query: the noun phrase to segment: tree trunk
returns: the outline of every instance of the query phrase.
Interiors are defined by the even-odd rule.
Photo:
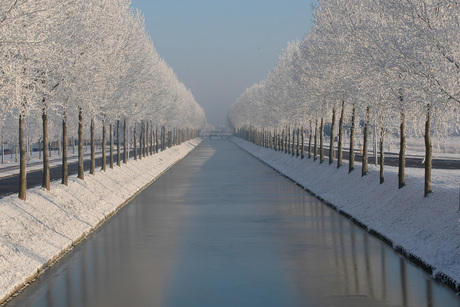
[[[3,130],[2,132],[1,138],[1,142],[2,158],[2,164],[4,164],[4,139]]]
[[[150,139],[149,130],[149,126],[147,121],[144,125],[144,157],[148,157],[149,155],[149,137]]]
[[[62,124],[62,141],[63,145],[62,164],[62,179],[61,183],[67,186],[68,184],[68,161],[67,163],[68,157],[67,136],[67,124],[66,119],[67,121],[67,116],[64,112]]]
[[[262,139],[261,145],[264,147],[265,147],[265,138],[266,136],[264,128],[261,133],[262,135],[261,139]]]
[[[398,181],[398,188],[400,189],[405,186],[405,157],[406,145],[405,124],[405,114],[403,110],[401,112],[400,137],[400,145],[399,160]]]
[[[136,140],[137,136],[136,134],[137,130],[137,123],[135,123],[134,126],[134,140],[133,138],[134,144],[134,160],[137,161],[137,138]]]
[[[117,120],[117,166],[121,167],[121,152],[120,154],[121,149],[121,145],[120,130],[120,120]]]
[[[164,151],[165,147],[165,128],[163,125],[161,128],[161,151]]]
[[[148,128],[147,123],[144,123],[143,126],[143,157],[144,157],[148,156],[147,149],[147,134]]]
[[[297,128],[296,131],[296,138],[297,140],[295,152],[296,157],[300,156],[300,128]]]
[[[270,144],[269,130],[265,130],[265,134],[264,132],[265,135],[264,140],[265,144],[265,148],[269,148]]]
[[[285,130],[283,129],[281,137],[281,151],[284,151],[284,144],[285,140],[284,142],[285,136]]]
[[[49,140],[48,127],[48,118],[45,110],[44,109],[42,115],[43,135],[44,145],[43,166],[43,167],[42,187],[49,191],[50,189],[50,164],[49,159],[48,148],[47,148]]]
[[[83,122],[82,109],[83,108],[79,107],[79,118],[78,139],[78,178],[82,180],[84,180],[84,173],[83,152]]]
[[[314,154],[314,161],[318,160],[317,159],[317,137],[318,131],[317,124],[318,126],[318,121],[316,118],[315,125],[314,144],[314,150],[313,148]]]
[[[278,142],[277,146],[278,150],[276,151],[280,151],[284,150],[281,148],[283,148],[282,135],[281,136],[282,131],[281,130],[276,132],[277,134]]]
[[[322,116],[321,120],[320,131],[320,163],[323,163],[324,161],[324,121]]]
[[[377,128],[375,123],[374,121],[373,129],[374,131],[373,135],[374,145],[373,143],[374,148],[373,149],[375,166],[377,166],[378,162],[377,163],[378,158],[377,149],[377,141],[378,143],[377,136]]]
[[[102,142],[102,166],[101,168],[105,173],[106,169],[106,125],[105,116],[103,119],[102,125],[103,124]]]
[[[113,129],[113,125],[111,122],[109,126],[110,134],[110,168],[113,169],[114,165],[114,158],[113,154],[114,150],[114,144],[113,135],[114,137]]]
[[[288,143],[287,139],[289,138],[287,137],[288,131],[288,127],[286,126],[284,130],[283,143],[284,148],[284,152],[287,153],[288,149],[287,150]]]
[[[287,129],[287,153],[290,154],[291,154],[291,132],[290,125]]]
[[[282,131],[277,132],[279,131],[275,132],[277,133],[276,138],[277,136],[277,143],[278,141],[277,146],[278,150],[276,151],[281,151],[283,147],[282,140],[281,142],[282,136]]]
[[[146,156],[149,156],[150,154],[150,135],[149,124],[147,121],[146,126]]]
[[[151,134],[152,150],[152,155],[156,154],[155,153],[155,128],[153,126],[153,122],[151,125]]]
[[[95,115],[93,114],[92,113],[90,129],[91,137],[91,157],[90,170],[90,174],[95,175],[95,150],[96,152],[95,143],[95,118],[94,120]]]
[[[156,144],[155,149],[155,153],[158,153],[159,151],[159,142],[158,131],[158,127],[156,127],[155,132],[156,130],[155,137],[155,142]]]
[[[123,130],[123,139],[124,145],[123,143],[124,150],[123,148],[124,153],[123,162],[125,164],[127,164],[128,160],[128,155],[127,140],[126,136],[127,128],[127,121],[125,117],[124,121]]]
[[[151,146],[150,151],[151,153],[149,154],[153,155],[154,153],[154,130],[153,123],[151,123],[150,128],[150,138]]]
[[[274,149],[274,141],[273,137],[275,136],[272,136],[272,132],[270,129],[269,134],[269,147],[270,149]]]
[[[304,159],[305,155],[305,151],[304,134],[304,127],[302,126],[301,130],[300,134],[301,132],[301,159]]]
[[[349,173],[351,173],[354,169],[355,154],[354,153],[354,146],[355,126],[355,117],[356,109],[355,105],[353,105],[352,114],[351,124],[350,133],[350,139],[349,158]]]
[[[147,123],[143,123],[143,157],[147,157],[148,155],[148,130]]]
[[[312,150],[311,152],[312,146],[312,135],[313,133],[311,120],[310,119],[310,124],[309,137],[309,141],[308,158],[310,159],[312,155]]]
[[[164,148],[165,150],[170,147],[171,138],[170,135],[170,131],[165,129],[165,148]],[[257,136],[255,133],[255,139],[257,144]]]
[[[342,100],[342,106],[340,118],[339,122],[338,143],[338,153],[337,168],[339,168],[342,166],[343,162],[343,128],[344,122],[343,124],[344,118],[344,103]]]
[[[167,142],[169,141],[167,138],[167,132],[165,127],[163,127],[163,136],[164,140],[163,144],[164,142],[163,150],[166,150],[167,146]]]
[[[364,127],[364,134],[363,139],[364,137],[363,144],[363,155],[362,160],[363,158],[362,165],[362,174],[360,175],[364,176],[368,174],[369,173],[368,168],[368,146],[369,130],[370,112],[370,108],[368,105],[366,113],[366,117]]]
[[[146,123],[144,123],[146,122],[142,123],[142,157],[146,157]]]
[[[139,145],[139,159],[142,160],[143,152],[143,131],[144,133],[143,125],[144,125],[141,121],[140,128]]]
[[[431,114],[430,105],[428,105],[428,106],[425,129],[425,148],[426,152],[425,161],[425,170],[424,191],[424,195],[425,197],[432,192],[432,182],[431,178],[432,166],[432,142],[430,132],[431,134],[431,124],[430,120]]]
[[[156,154],[155,153],[155,141],[156,135],[155,130],[153,126],[153,124],[151,128],[152,130],[152,155]]]
[[[334,160],[334,128],[335,126],[336,110],[334,106],[333,111],[331,127],[330,139],[329,158],[329,164],[332,164]]]
[[[183,140],[182,139],[182,129],[178,129],[177,132],[177,145],[181,145]],[[222,140],[222,137],[221,138]]]
[[[296,141],[295,137],[296,137],[295,133],[296,129],[294,127],[292,130],[292,140],[291,151],[291,155],[294,156],[295,154],[295,147]]]
[[[26,157],[25,134],[25,115],[21,114],[19,120],[19,136],[20,158],[20,170],[19,189],[19,193],[18,197],[22,200],[26,201],[26,195],[27,183],[26,178],[27,174],[26,165]]]
[[[168,130],[168,148],[171,148],[172,146],[172,131],[170,130]]]
[[[380,162],[379,160],[380,166],[380,184],[384,183],[384,141],[385,131],[383,127],[381,127],[380,144]]]
[[[287,135],[288,131],[287,125],[284,130],[283,142],[284,152],[287,153],[287,142],[288,144],[287,137],[288,139]]]
[[[160,151],[163,151],[164,149],[164,143],[165,139],[164,132],[164,126],[161,127],[160,136]]]

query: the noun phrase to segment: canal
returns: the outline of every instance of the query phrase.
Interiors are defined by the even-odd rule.
[[[206,140],[195,150],[142,192],[99,229],[49,270],[7,306],[17,306],[265,306],[460,306],[460,299],[451,291],[408,262],[381,241],[373,237],[229,141],[223,140]]]

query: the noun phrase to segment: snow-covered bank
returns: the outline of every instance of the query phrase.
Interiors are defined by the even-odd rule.
[[[348,163],[337,170],[336,163],[329,165],[327,160],[322,164],[312,159],[300,159],[287,154],[258,146],[238,138],[232,138],[233,142],[309,191],[343,214],[352,219],[366,229],[382,238],[403,254],[432,272],[432,276],[447,283],[458,290],[460,289],[460,225],[459,194],[460,170],[433,170],[433,193],[423,198],[424,169],[406,169],[406,186],[399,190],[397,168],[393,167],[385,167],[385,184],[379,184],[379,169],[370,165],[370,174],[361,178],[361,163],[355,163],[355,171],[348,175]]]
[[[0,204],[0,303],[6,299],[57,259],[74,245],[100,225],[104,220],[113,214],[135,195],[178,161],[184,157],[200,143],[201,139],[195,139],[149,157],[136,161],[131,160],[128,164],[104,171],[97,171],[95,175],[85,174],[84,182],[74,176],[70,176],[68,188],[58,182],[51,183],[51,192],[40,188],[27,189],[27,201],[20,201],[16,195],[1,198]]]

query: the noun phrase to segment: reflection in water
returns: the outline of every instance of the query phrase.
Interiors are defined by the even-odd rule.
[[[206,142],[166,173],[109,221],[104,226],[51,269],[13,302],[9,306],[270,306],[460,306],[459,298],[401,257],[385,244],[371,236],[284,178],[229,142],[220,140]]]
[[[373,237],[316,200],[299,199],[299,195],[293,191],[285,196],[284,203],[292,203],[291,207],[283,206],[279,213],[290,221],[288,226],[291,231],[282,240],[289,242],[287,246],[288,250],[286,259],[290,272],[295,278],[295,286],[302,301],[311,303],[316,306],[460,306],[459,299],[448,289],[429,278],[429,276],[407,261],[381,241]]]

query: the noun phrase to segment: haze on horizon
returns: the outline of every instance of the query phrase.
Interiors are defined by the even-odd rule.
[[[179,0],[132,0],[132,8],[141,10],[145,18],[146,27],[156,49],[160,55],[174,70],[180,81],[190,88],[197,101],[203,108],[209,123],[217,127],[224,125],[228,109],[248,87],[266,78],[271,69],[275,67],[280,54],[290,41],[301,40],[309,30],[312,24],[312,6],[313,0],[248,0],[222,1],[200,0],[195,1]]]

